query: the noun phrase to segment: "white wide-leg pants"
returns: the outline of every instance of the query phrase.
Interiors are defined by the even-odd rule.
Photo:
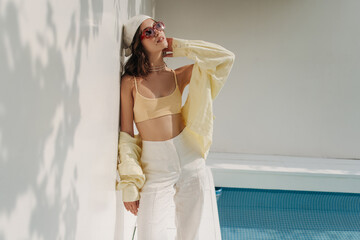
[[[142,151],[141,162],[143,171],[146,177],[146,181],[140,192],[140,198],[137,219],[137,234],[138,240],[165,240],[170,239],[167,232],[167,228],[169,225],[169,208],[173,202],[175,205],[176,240],[201,240],[199,237],[199,229],[204,207],[205,185],[208,182],[205,162],[200,153],[191,142],[191,137],[186,127],[179,135],[171,139],[163,141],[142,141]]]

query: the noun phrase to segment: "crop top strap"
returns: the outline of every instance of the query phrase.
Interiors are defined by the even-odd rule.
[[[177,85],[177,81],[176,72],[172,69],[171,69],[174,74],[174,76],[176,87],[179,87]],[[135,75],[134,77],[134,81],[136,89],[137,93],[138,92],[137,83]]]
[[[175,71],[172,69],[171,70],[173,71],[174,75],[175,83],[177,88],[177,80]]]
[[[137,93],[138,92],[136,80],[136,77],[134,75],[134,81],[136,89]]]

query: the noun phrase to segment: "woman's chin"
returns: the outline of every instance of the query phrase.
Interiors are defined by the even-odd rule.
[[[165,40],[159,43],[160,45],[161,43],[164,47],[165,48],[169,47],[168,46],[168,42]]]

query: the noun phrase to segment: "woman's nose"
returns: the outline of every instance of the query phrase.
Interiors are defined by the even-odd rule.
[[[160,30],[156,29],[154,29],[154,31],[156,35],[159,34]]]

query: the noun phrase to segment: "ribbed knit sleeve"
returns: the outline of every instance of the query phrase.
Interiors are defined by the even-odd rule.
[[[173,50],[173,57],[184,56],[191,59],[195,61],[194,68],[198,68],[197,71],[201,70],[201,71],[205,72],[206,76],[210,81],[211,87],[211,92],[212,100],[214,100],[225,83],[233,65],[235,58],[235,54],[232,52],[217,44],[200,40],[190,40],[177,38],[173,38],[172,44]]]
[[[194,133],[194,137],[200,147],[204,158],[206,159],[212,142],[213,124],[215,117],[213,114],[213,106],[212,101],[216,98],[226,81],[232,68],[235,58],[235,54],[232,52],[217,44],[208,42],[201,40],[191,40],[176,38],[172,38],[173,57],[186,57],[195,61],[189,85],[189,91],[188,96],[184,105],[182,108],[182,114],[189,129]]]
[[[146,179],[141,167],[140,159],[141,155],[142,147],[142,142],[140,136],[136,135],[133,137],[127,132],[120,131],[119,137],[118,148],[118,161],[117,170],[119,174],[120,178],[120,182],[116,182],[116,190],[122,190],[122,196],[124,202],[128,202],[135,201],[140,199],[139,189],[141,189],[144,184]]]

